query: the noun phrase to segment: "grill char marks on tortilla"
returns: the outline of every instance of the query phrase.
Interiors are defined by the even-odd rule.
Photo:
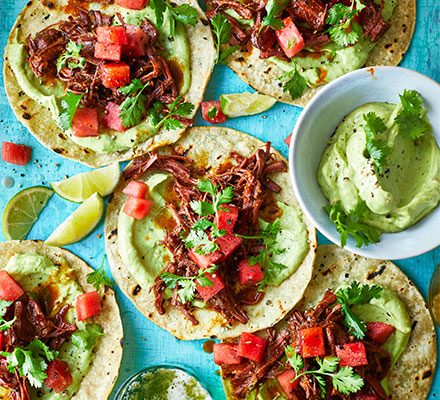
[[[279,209],[272,197],[272,193],[278,193],[282,190],[268,175],[288,171],[285,162],[277,160],[271,152],[271,146],[269,141],[264,148],[259,149],[250,157],[244,157],[235,152],[230,153],[229,160],[212,172],[198,166],[180,149],[175,150],[175,155],[160,155],[152,153],[134,160],[131,166],[124,171],[124,178],[129,179],[137,179],[146,172],[157,171],[166,172],[174,176],[173,189],[178,199],[179,204],[172,200],[167,202],[166,206],[174,221],[174,228],[168,229],[161,243],[173,254],[173,258],[162,271],[185,277],[196,277],[202,270],[190,259],[189,254],[181,235],[191,229],[195,222],[201,218],[191,207],[190,203],[194,201],[209,201],[208,194],[200,191],[197,186],[198,179],[204,180],[208,179],[222,190],[228,187],[233,187],[233,198],[229,204],[239,208],[239,218],[233,230],[237,233],[248,236],[258,236],[260,211],[263,207],[271,209],[273,216]],[[258,291],[257,285],[244,287],[238,284],[237,265],[239,261],[259,254],[262,246],[256,246],[255,239],[243,242],[233,255],[225,261],[218,263],[220,273],[224,279],[224,287],[207,302],[208,307],[218,312],[230,323],[247,323],[248,317],[242,306],[258,304],[264,298],[264,291]],[[164,299],[165,283],[159,275],[156,279],[152,289],[155,296],[155,308],[160,315],[165,314]],[[193,325],[197,325],[198,321],[191,313],[192,303],[181,304],[176,287],[170,304],[178,308]],[[204,218],[214,222],[215,215],[210,215]],[[202,300],[199,294],[195,294],[197,300]]]
[[[66,89],[76,94],[84,94],[80,102],[86,107],[99,107],[103,109],[109,101],[120,105],[127,96],[123,94],[116,88],[107,88],[102,85],[99,66],[105,62],[94,57],[94,49],[97,41],[96,28],[102,26],[109,26],[112,22],[112,17],[95,10],[89,13],[79,8],[77,18],[69,16],[68,20],[61,21],[36,34],[34,38],[27,36],[27,48],[30,56],[29,63],[32,70],[38,78],[58,78],[65,82]],[[177,85],[166,60],[159,53],[158,41],[159,31],[145,18],[141,26],[147,37],[145,45],[147,55],[134,58],[126,54],[122,54],[122,60],[130,66],[130,80],[137,78],[144,84],[151,82],[143,91],[146,97],[145,108],[148,110],[156,99],[164,104],[171,104],[179,95]],[[71,41],[81,46],[80,55],[86,59],[84,68],[71,68],[66,64],[57,74],[56,65],[57,59],[65,52],[67,44]],[[122,17],[118,12],[117,17],[122,25],[126,25]],[[188,126],[192,121],[185,121]]]
[[[50,318],[37,301],[33,298],[26,294],[12,304],[9,308],[8,312],[5,316],[7,321],[15,317],[16,319],[12,326],[5,331],[5,337],[6,341],[4,351],[9,353],[13,352],[15,347],[25,347],[34,340],[40,340],[49,347],[52,351],[58,351],[62,345],[77,329],[76,324],[70,324],[63,319],[70,307],[69,305],[64,306],[53,318]],[[29,391],[26,381],[26,377],[22,377],[17,370],[12,374],[7,370],[8,364],[6,358],[0,359],[0,385],[10,390],[10,396],[12,400],[30,400]]]
[[[264,359],[260,364],[246,359],[237,365],[222,365],[222,377],[230,381],[234,395],[238,398],[245,398],[247,393],[256,385],[263,384],[267,380],[275,378],[280,371],[280,366],[287,363],[283,359],[285,355],[285,349],[289,345],[300,355],[300,347],[299,330],[317,327],[323,327],[328,355],[333,355],[335,346],[360,341],[349,334],[343,322],[344,318],[339,304],[335,305],[336,297],[331,291],[327,291],[318,305],[314,308],[304,311],[295,311],[287,320],[288,326],[277,334],[273,328],[267,330],[267,337],[268,343]],[[334,388],[330,379],[325,379],[327,392],[326,399],[334,399],[353,400],[358,394],[374,394],[381,400],[390,400],[379,382],[388,374],[391,363],[390,353],[379,347],[369,339],[361,340],[365,347],[369,365],[354,367],[355,372],[361,376],[364,381],[364,387],[355,394],[345,395],[340,393]],[[313,375],[308,374],[300,377],[298,386],[292,390],[293,398],[297,399],[318,400],[322,398],[320,386]],[[317,369],[317,364],[313,358],[305,358],[302,371]]]

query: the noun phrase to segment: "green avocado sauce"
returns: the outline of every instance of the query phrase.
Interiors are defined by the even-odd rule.
[[[74,307],[78,295],[84,293],[82,289],[75,279],[75,271],[71,269],[66,261],[62,257],[56,265],[46,257],[36,254],[18,254],[10,258],[5,270],[18,282],[25,292],[35,293],[38,297],[38,301],[45,303],[52,318],[67,304],[74,306],[66,313],[65,321],[76,324],[78,329],[69,340],[62,345],[57,359],[67,362],[73,379],[71,384],[66,390],[59,394],[45,386],[38,389],[30,387],[31,398],[36,398],[44,400],[64,400],[72,398],[77,391],[83,378],[89,370],[93,362],[95,355],[94,350],[103,331],[98,324],[77,321]]]
[[[210,400],[211,398],[209,394],[195,378],[183,371],[179,369],[158,368],[158,369],[143,372],[132,380],[129,384],[118,396],[118,400],[143,400],[147,399],[152,400]]]
[[[11,67],[22,90],[31,98],[50,110],[53,120],[58,121],[60,110],[60,106],[64,91],[61,81],[57,80],[50,86],[44,85],[32,72],[27,61],[28,55],[24,43],[17,40],[19,29],[17,29],[15,36],[7,49],[7,56]],[[149,115],[144,121],[123,132],[115,131],[103,126],[99,128],[100,135],[96,137],[76,137],[71,130],[65,131],[69,138],[80,146],[90,149],[98,153],[109,153],[126,150],[154,135],[158,131],[151,122]],[[170,62],[175,63],[181,73],[180,94],[183,95],[188,91],[191,83],[190,56],[189,47],[184,26],[181,22],[176,21],[175,32],[171,38],[171,15],[168,8],[165,13],[163,26],[159,29],[159,46],[164,49],[160,54]],[[117,11],[121,13],[126,23],[139,26],[144,19],[150,20],[152,24],[156,25],[154,10],[149,7],[135,11],[126,9],[110,4],[105,10],[105,14],[115,15]],[[90,2],[90,9],[100,7]]]
[[[402,353],[406,350],[411,332],[411,324],[409,315],[404,304],[399,298],[395,292],[386,287],[382,286],[381,298],[373,299],[368,303],[360,306],[354,306],[353,310],[358,317],[365,322],[382,322],[393,326],[397,329],[381,347],[388,351],[391,356],[391,364],[389,374],[383,379],[381,383],[385,391],[389,394],[388,379],[392,370]],[[247,394],[246,400],[270,400],[283,399],[288,400],[289,398],[284,392],[276,378],[267,381],[258,387],[258,390],[253,390]],[[282,364],[286,363],[287,359],[283,358]],[[280,371],[285,370],[281,366]]]
[[[440,149],[431,131],[416,141],[399,133],[395,117],[401,109],[401,104],[369,103],[360,107],[351,113],[339,124],[334,135],[329,139],[328,146],[322,156],[318,169],[318,182],[324,195],[332,205],[338,201],[346,213],[355,208],[362,199],[371,211],[366,219],[367,223],[381,232],[398,232],[410,227],[433,210],[440,202]],[[369,158],[366,149],[366,144],[363,115],[372,112],[383,119],[387,129],[377,139],[385,141],[393,151],[387,159],[388,165],[383,174],[379,173]]]
[[[121,209],[118,222],[118,245],[120,256],[130,272],[139,284],[146,290],[154,283],[155,279],[171,260],[173,255],[166,247],[160,244],[165,236],[167,228],[172,230],[174,222],[171,215],[166,207],[166,197],[170,195],[172,179],[171,175],[163,173],[154,173],[145,181],[149,187],[150,199],[153,203],[149,214],[142,220],[135,219],[125,214]],[[278,201],[277,206],[283,211],[280,220],[280,231],[277,236],[280,249],[285,249],[279,254],[274,254],[272,258],[273,262],[286,265],[277,276],[271,277],[268,284],[277,286],[294,273],[304,258],[309,248],[307,230],[301,218],[300,210]],[[204,307],[205,303],[194,302],[193,305],[200,308]],[[260,219],[260,224],[263,229],[268,224]],[[166,293],[166,298],[171,295]]]

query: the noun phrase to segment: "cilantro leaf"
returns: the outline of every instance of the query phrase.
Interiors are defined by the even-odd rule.
[[[61,102],[62,111],[59,116],[59,120],[58,122],[61,128],[65,131],[69,130],[72,126],[73,117],[75,113],[84,94],[82,93],[78,95],[68,91],[66,95]]]
[[[159,275],[169,289],[174,289],[179,286],[178,292],[179,300],[184,304],[193,300],[195,296],[195,292],[198,284],[202,287],[210,287],[215,284],[205,275],[212,274],[217,268],[217,266],[213,265],[205,269],[196,276],[190,277],[185,277],[166,272]]]
[[[305,79],[298,71],[296,63],[292,60],[293,65],[294,63],[294,68],[290,71],[283,75],[277,78],[279,80],[284,81],[283,92],[288,92],[292,100],[294,100],[302,96],[302,94],[307,90],[307,84]]]
[[[119,88],[119,91],[123,94],[128,96],[124,100],[119,107],[120,111],[119,115],[121,119],[123,127],[128,127],[136,125],[142,120],[146,113],[145,103],[146,97],[143,93],[144,89],[151,83],[147,82],[144,86],[139,79],[135,78],[130,84],[124,87]]]
[[[184,240],[185,244],[187,248],[193,248],[196,253],[203,255],[207,255],[219,249],[219,245],[214,242],[205,231],[196,229],[191,229],[188,235]]]
[[[226,16],[219,12],[211,19],[211,23],[213,30],[215,40],[216,48],[216,59],[215,63],[225,63],[230,54],[237,50],[241,46],[233,46],[222,52],[220,49],[222,45],[228,44],[231,37],[231,25]]]
[[[267,14],[263,19],[259,30],[260,33],[264,26],[270,26],[273,30],[282,29],[284,25],[281,20],[277,17],[281,12],[285,6],[284,2],[277,3],[277,0],[268,0],[265,7]]]
[[[366,304],[374,298],[378,298],[381,296],[382,288],[377,285],[362,285],[361,287],[357,281],[353,281],[349,287],[339,289],[337,293],[337,300],[341,305],[341,309],[345,317],[345,323],[354,336],[360,339],[364,338],[366,330],[366,326],[364,322],[360,320],[350,307],[353,305],[359,305]]]
[[[104,335],[103,329],[100,325],[96,324],[87,324],[85,328],[77,331],[73,333],[70,339],[73,345],[80,349],[85,350],[93,349],[96,345],[98,341],[99,337]]]
[[[105,256],[104,255],[103,260],[101,266],[96,270],[86,275],[88,284],[93,284],[98,292],[101,286],[101,285],[106,286],[112,288],[114,285],[113,281],[107,276],[105,271],[103,267],[104,265],[105,260]]]
[[[196,25],[199,15],[196,9],[192,7],[188,4],[182,4],[174,7],[167,5],[173,16],[176,20],[184,24],[194,26]]]
[[[83,46],[82,44],[77,44],[70,39],[66,47],[66,51],[62,54],[61,54],[56,63],[57,70],[58,74],[67,64],[69,68],[85,68],[86,59],[79,54]],[[67,61],[70,59],[74,59],[75,61]]]
[[[208,118],[212,119],[216,117],[218,113],[218,111],[217,107],[213,106],[211,106],[208,111],[207,114]]]
[[[340,233],[341,247],[345,247],[347,240],[349,234],[355,239],[357,248],[363,245],[368,245],[371,243],[377,243],[380,239],[380,234],[376,229],[365,222],[370,212],[365,202],[366,201],[360,201],[355,208],[346,214],[341,205],[338,203],[324,207],[325,211],[329,214],[330,219],[336,226],[337,231]]]
[[[288,345],[285,350],[286,357],[288,362],[294,370],[296,374],[297,376],[299,372],[304,366],[304,364],[303,360],[299,354],[289,345]]]
[[[386,130],[386,126],[383,120],[379,117],[373,112],[369,112],[368,114],[364,114],[363,117],[366,123],[364,126],[364,130],[366,135],[366,148],[370,156],[377,168],[380,173],[384,174],[384,169],[387,165],[387,157],[391,154],[392,150],[391,147],[388,146],[386,141],[380,141],[374,139],[376,134],[380,133]]]
[[[27,377],[31,385],[36,388],[41,388],[47,376],[46,372],[47,366],[47,361],[50,362],[54,360],[58,353],[49,349],[44,343],[39,340],[33,340],[29,345],[23,348],[17,346],[12,353],[2,352],[0,353],[8,360],[8,370],[12,373],[17,369],[22,377]]]
[[[13,303],[12,301],[8,301],[1,299],[0,302],[0,331],[6,330],[11,326],[12,326],[16,319],[16,317],[9,321],[7,321],[3,318],[6,313],[9,306]]]
[[[347,395],[358,391],[363,387],[364,383],[363,379],[359,375],[355,373],[352,367],[341,367],[337,372],[340,358],[332,356],[329,356],[322,359],[316,357],[316,361],[319,367],[317,370],[313,370],[305,371],[297,375],[292,381],[293,382],[300,378],[302,376],[308,374],[312,375],[316,378],[321,390],[321,397],[325,399],[326,393],[326,382],[324,378],[326,376],[331,378],[333,386],[340,392]]]
[[[161,28],[163,26],[164,18],[164,14],[167,8],[167,4],[162,0],[150,0],[150,7],[154,12],[155,13],[156,25],[157,28]]]
[[[395,120],[399,127],[399,132],[405,136],[415,140],[423,136],[428,130],[430,125],[424,118],[422,114],[422,109],[423,99],[418,91],[412,90],[404,90],[403,94],[399,96],[401,100],[402,108],[396,117]]]
[[[157,114],[156,117],[158,116],[160,118],[158,123],[155,125],[156,127],[162,124],[166,130],[180,129],[183,128],[183,125],[178,119],[172,118],[177,115],[182,116],[187,116],[191,114],[194,109],[194,104],[186,102],[180,103],[182,96],[178,96],[169,108],[169,113],[166,115],[161,114],[157,111],[159,106],[153,107]]]
[[[209,180],[205,181],[198,181],[197,188],[202,192],[211,194],[212,199],[212,203],[204,201],[192,201],[190,204],[193,210],[198,214],[203,217],[209,215],[214,214],[218,211],[221,204],[230,203],[233,197],[233,187],[227,187],[223,190],[219,191],[220,186],[216,186]]]

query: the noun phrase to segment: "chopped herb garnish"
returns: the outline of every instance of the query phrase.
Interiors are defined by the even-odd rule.
[[[191,208],[198,214],[203,217],[208,215],[215,214],[219,209],[221,204],[229,203],[232,201],[233,193],[233,187],[227,187],[223,190],[219,190],[220,186],[216,186],[209,180],[204,181],[198,181],[197,188],[202,192],[211,194],[212,199],[212,203],[205,201],[191,201],[190,204]]]
[[[363,117],[366,123],[364,126],[364,130],[366,135],[366,147],[368,152],[370,156],[377,168],[380,173],[384,174],[384,169],[387,165],[387,157],[391,154],[392,150],[387,144],[387,142],[382,140],[375,140],[376,135],[385,131],[386,127],[384,121],[373,112],[369,112],[368,114],[364,114]]]
[[[58,74],[67,64],[68,68],[85,68],[86,59],[79,54],[83,46],[82,44],[77,44],[70,39],[66,47],[66,51],[62,54],[61,54],[56,63],[57,70]],[[70,60],[73,59],[74,61]]]
[[[343,47],[354,44],[362,39],[362,29],[358,22],[354,19],[365,6],[360,0],[352,0],[352,3],[349,7],[339,2],[329,9],[326,21],[327,24],[332,25],[328,30],[331,40],[336,44]]]
[[[92,349],[96,346],[99,337],[104,335],[103,329],[100,325],[96,324],[87,324],[85,328],[77,331],[73,333],[70,339],[73,345],[83,350]]]
[[[412,90],[404,90],[404,94],[399,95],[402,104],[402,108],[395,119],[395,120],[399,127],[399,133],[414,140],[415,140],[423,136],[427,131],[429,127],[429,123],[427,122],[422,114],[422,109],[423,99],[418,91]]]
[[[296,375],[298,375],[299,371],[304,367],[304,363],[303,360],[299,354],[298,354],[290,345],[286,347],[285,352],[287,359],[287,361],[295,371]]]
[[[224,229],[220,230],[215,226],[215,224],[206,219],[201,219],[194,224],[191,229],[187,237],[183,239],[187,248],[192,248],[197,253],[202,255],[206,255],[210,254],[219,249],[219,245],[215,243],[215,239],[219,237],[225,236],[227,232]],[[212,229],[209,234],[204,231],[209,228],[213,228]]]
[[[349,329],[351,334],[360,339],[364,338],[366,330],[366,326],[364,322],[360,320],[350,308],[353,305],[360,305],[368,303],[374,298],[381,298],[382,287],[375,285],[360,285],[357,281],[353,281],[350,286],[338,290],[337,294],[337,301],[341,304],[342,308],[341,309],[345,317],[345,323]]]
[[[159,102],[153,103],[153,107],[149,110],[154,126],[157,127],[162,124],[166,130],[179,129],[183,128],[183,124],[177,119],[172,117],[179,115],[183,117],[191,114],[194,109],[194,105],[190,103],[186,102],[180,103],[182,96],[178,96],[169,108],[169,113],[167,114],[162,113],[163,109],[163,105]]]
[[[280,222],[279,218],[272,223],[268,224],[265,228],[260,231],[260,235],[256,236],[252,236],[236,235],[245,239],[259,239],[263,241],[264,247],[257,256],[249,257],[249,265],[254,265],[258,263],[263,269],[264,278],[260,283],[259,290],[262,290],[264,286],[272,281],[280,274],[281,270],[287,268],[285,265],[273,262],[272,257],[284,253],[285,249],[279,249],[277,246],[277,236],[279,232],[281,232]]]
[[[179,286],[178,294],[180,301],[184,304],[193,300],[195,295],[195,292],[197,288],[197,284],[203,287],[211,287],[215,284],[205,275],[214,273],[217,268],[215,264],[201,271],[197,276],[191,277],[186,277],[180,276],[166,272],[160,275],[161,278],[169,289],[174,289]]]
[[[104,269],[105,256],[104,255],[103,260],[101,266],[96,270],[88,274],[87,275],[87,283],[89,284],[93,284],[98,292],[101,286],[113,287],[114,285],[113,281],[108,277]]]
[[[66,95],[61,102],[62,111],[59,116],[59,124],[61,128],[65,131],[71,129],[72,125],[72,121],[75,113],[84,94],[82,93],[78,95],[68,91]]]
[[[33,340],[29,345],[23,348],[21,347],[15,347],[12,353],[2,351],[1,355],[7,358],[8,364],[8,371],[12,373],[17,369],[22,377],[27,377],[31,385],[36,388],[42,387],[44,382],[47,377],[46,370],[48,365],[46,361],[50,362],[54,360],[58,353],[49,349],[49,347],[39,340]]]
[[[208,111],[207,114],[208,118],[212,119],[215,118],[218,113],[218,111],[217,107],[213,106],[211,106]]]
[[[339,392],[346,395],[359,391],[363,387],[364,382],[360,375],[354,372],[353,367],[341,367],[338,371],[340,357],[329,356],[322,359],[318,358],[315,359],[319,367],[317,370],[312,370],[304,371],[296,375],[292,382],[307,374],[312,375],[316,378],[321,390],[321,397],[326,399],[326,382],[324,377],[331,377],[333,387]]]
[[[349,235],[353,236],[356,242],[356,246],[359,247],[373,243],[379,242],[380,238],[380,234],[376,229],[365,222],[370,212],[364,200],[361,200],[352,211],[346,214],[339,202],[325,207],[324,208],[329,215],[330,220],[336,225],[336,229],[340,234],[341,247],[346,246],[348,234]]]
[[[228,48],[222,52],[220,51],[221,46],[227,44],[231,37],[231,25],[226,16],[220,13],[217,13],[214,18],[212,18],[211,22],[213,29],[215,39],[217,56],[215,62],[224,64],[229,56],[234,52],[240,48],[240,46],[233,46]]]
[[[304,92],[305,92],[307,88],[307,84],[305,79],[298,71],[296,63],[292,60],[291,62],[294,64],[294,68],[290,71],[283,75],[278,78],[278,80],[284,81],[283,88],[283,92],[288,92],[292,100],[294,100],[302,96]]]
[[[283,23],[278,17],[281,12],[285,6],[284,2],[277,3],[277,0],[268,0],[268,1],[265,7],[267,14],[263,19],[259,30],[260,33],[264,26],[269,26],[275,30],[283,28]]]
[[[157,28],[162,28],[164,21],[164,14],[168,8],[172,18],[170,29],[170,35],[174,37],[175,31],[175,22],[176,20],[184,24],[195,26],[197,22],[199,15],[196,9],[187,4],[183,4],[178,6],[173,7],[165,1],[161,0],[150,0],[150,6],[155,14]]]
[[[130,84],[124,87],[119,88],[119,91],[123,94],[127,96],[119,107],[120,111],[119,117],[120,116],[122,123],[123,127],[128,127],[136,125],[142,120],[146,113],[145,103],[146,97],[143,93],[144,89],[151,83],[149,81],[144,85],[139,79],[135,78]]]
[[[1,301],[0,299],[0,331],[6,330],[15,322],[16,318],[15,315],[12,320],[8,321],[7,322],[4,318],[5,313],[6,314],[8,308],[12,303],[11,301],[7,301],[2,299]]]

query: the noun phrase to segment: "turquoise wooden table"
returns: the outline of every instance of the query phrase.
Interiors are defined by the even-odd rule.
[[[203,341],[182,342],[178,340],[143,317],[118,289],[116,289],[117,299],[119,303],[125,332],[124,353],[119,378],[110,399],[114,398],[117,388],[133,373],[148,365],[170,363],[187,366],[200,376],[216,400],[221,400],[225,398],[216,367],[210,354],[205,353],[202,348]],[[38,185],[48,186],[49,183],[90,169],[80,164],[66,160],[40,145],[17,121],[9,106],[3,86],[0,85],[0,141],[9,141],[30,145],[33,149],[33,160],[25,167],[14,166],[0,160],[0,179],[9,176],[16,182],[12,188],[0,187],[0,213],[2,213],[8,199],[23,188]],[[400,66],[416,70],[440,82],[440,0],[417,0],[417,20],[415,33],[409,50]],[[271,110],[262,115],[232,119],[224,125],[252,134],[265,141],[270,140],[275,148],[287,156],[289,150],[282,140],[291,132],[302,108],[277,103]],[[54,195],[29,235],[30,239],[46,239],[56,226],[66,218],[78,206]],[[401,260],[396,263],[414,282],[426,298],[430,276],[436,264],[440,263],[440,247],[417,258]],[[220,94],[252,90],[245,84],[226,66],[216,66],[205,96],[206,100],[218,99]],[[103,232],[103,221],[88,238],[67,248],[96,268],[100,265],[105,251]],[[9,33],[18,14],[28,0],[0,0],[0,47],[3,51]],[[440,372],[437,373],[429,399],[438,398],[440,391]],[[195,125],[207,125],[198,113]],[[318,235],[319,243],[329,243],[322,235]],[[109,273],[108,263],[104,266]],[[5,239],[1,233],[1,240]]]

